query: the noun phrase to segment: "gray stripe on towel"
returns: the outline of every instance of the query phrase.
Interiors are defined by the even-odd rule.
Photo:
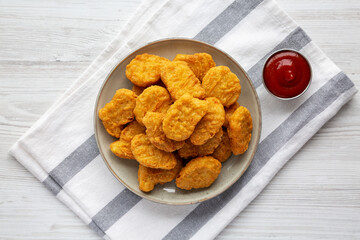
[[[57,195],[62,189],[60,185],[59,187],[59,184],[55,181],[54,180],[51,176],[48,176],[42,183],[44,184],[46,188],[50,190],[54,195]]]
[[[135,205],[139,202],[142,198],[133,193],[126,188],[121,192],[101,210],[92,218],[94,223],[98,226],[104,231],[108,230],[113,224],[125,214]]]
[[[279,149],[285,144],[300,130],[309,122],[322,112],[342,94],[354,86],[350,79],[342,72],[331,79],[300,106],[278,127],[261,142],[250,166],[241,178],[225,192],[214,198],[200,204],[164,237],[164,239],[189,239],[200,229],[234,197],[258,172]]]
[[[237,0],[231,4],[221,13],[202,30],[194,37],[194,39],[206,42],[210,44],[214,44],[219,41],[222,37],[232,29],[246,16],[260,4],[264,0]]]
[[[99,153],[94,134],[81,145],[67,157],[56,167],[48,174],[62,187],[65,184],[74,176],[84,168],[88,164],[99,155]]]
[[[105,232],[100,229],[99,226],[98,227],[94,221],[93,221],[89,223],[88,226],[97,233],[100,237],[104,237],[105,236]]]
[[[262,73],[263,65],[264,65],[267,58],[276,51],[287,48],[289,49],[293,49],[298,51],[300,50],[311,41],[310,37],[304,32],[302,28],[298,27],[286,37],[286,38],[271,51],[267,54],[249,70],[247,72],[254,85],[255,89],[256,88],[262,84]]]

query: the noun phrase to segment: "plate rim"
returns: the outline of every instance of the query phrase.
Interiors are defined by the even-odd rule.
[[[129,53],[114,67],[111,70],[107,75],[102,83],[97,95],[96,100],[94,105],[93,120],[93,125],[95,138],[98,149],[102,159],[105,164],[115,178],[119,181],[129,190],[139,197],[144,198],[153,202],[159,203],[167,205],[189,205],[199,203],[213,198],[221,194],[227,190],[238,181],[248,168],[253,160],[255,154],[259,145],[260,140],[261,136],[262,122],[262,112],[259,98],[256,89],[247,73],[239,63],[232,57],[227,53],[219,48],[205,42],[188,38],[177,37],[175,38],[164,38],[157,40],[151,41],[145,44],[133,51]],[[256,102],[258,106],[259,126],[257,134],[257,138],[251,140],[255,140],[255,145],[254,150],[250,156],[250,160],[244,168],[240,175],[228,184],[228,186],[214,195],[191,201],[183,202],[180,203],[176,202],[171,202],[152,198],[145,193],[139,194],[138,191],[129,186],[126,182],[119,177],[111,167],[106,159],[101,147],[100,147],[98,134],[97,133],[98,113],[97,108],[98,108],[99,100],[103,92],[104,87],[107,82],[112,75],[121,64],[129,58],[129,56],[135,54],[140,51],[144,48],[167,41],[179,41],[194,42],[198,44],[202,44],[208,47],[220,52],[230,59],[242,72],[245,76],[255,96]]]

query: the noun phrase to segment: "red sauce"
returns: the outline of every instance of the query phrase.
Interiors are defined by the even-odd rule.
[[[304,57],[298,53],[290,50],[284,50],[274,54],[269,58],[265,64],[263,72],[264,83],[267,89],[276,96],[283,98],[292,98],[297,96],[304,92],[307,88],[310,82],[311,76],[311,72],[310,65]]]

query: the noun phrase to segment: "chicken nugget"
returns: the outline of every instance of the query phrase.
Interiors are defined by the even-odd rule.
[[[208,108],[208,104],[205,100],[200,100],[191,96],[190,94],[186,93],[181,98],[174,102],[167,111],[163,121],[163,130],[167,138],[177,141],[181,141],[185,140],[190,137],[194,130],[197,124],[206,113]]]
[[[192,55],[182,54],[177,54],[173,61],[183,61],[187,63],[189,67],[194,73],[197,78],[201,81],[209,69],[216,66],[216,65],[211,55],[207,53],[196,53]]]
[[[110,146],[110,150],[117,156],[121,158],[132,159],[134,159],[134,157],[131,150],[131,141],[133,138],[135,136],[142,133],[145,133],[145,127],[141,125],[136,121],[133,121],[126,126],[121,133],[120,138],[118,141],[113,142]]]
[[[208,187],[213,184],[213,183],[218,177],[220,173],[222,165],[218,160],[210,156],[206,156],[204,157],[200,157],[193,159],[189,162],[181,170],[179,174],[176,179],[176,186],[182,189],[188,190]]]
[[[230,107],[225,107],[225,120],[223,126],[224,124],[224,127],[228,128],[229,126],[229,120],[231,116],[239,106],[240,106],[238,102],[235,102],[235,103],[229,106]]]
[[[139,189],[145,192],[149,192],[153,190],[156,184],[163,184],[169,182],[170,182],[175,179],[178,174],[183,166],[182,160],[178,157],[176,166],[172,169],[168,170],[162,169],[155,169],[146,167],[140,164],[139,163],[138,175]]]
[[[230,140],[228,136],[227,131],[224,131],[224,133],[222,137],[222,139],[219,145],[215,150],[212,155],[213,157],[221,162],[223,162],[227,160],[231,155],[232,153],[230,144]]]
[[[236,102],[241,92],[241,88],[240,81],[236,75],[230,71],[229,67],[223,66],[219,66],[211,68],[204,77],[202,82],[202,86],[205,90],[206,94],[206,97],[214,97],[218,98],[225,107],[228,107]]]
[[[164,114],[156,112],[148,112],[143,119],[143,122],[146,127],[146,134],[148,137],[151,143],[156,147],[164,151],[168,152],[172,152],[179,149],[184,146],[185,142],[186,141],[175,141],[166,137],[165,133],[163,131],[162,125],[164,117]]]
[[[221,127],[220,130],[215,134],[213,138],[209,139],[205,144],[201,145],[193,145],[189,139],[185,141],[185,145],[181,148],[178,151],[179,156],[182,158],[198,157],[202,156],[211,155],[219,145],[222,139],[223,133],[223,131]]]
[[[201,84],[199,80],[185,62],[181,61],[174,61],[166,63],[162,66],[161,71],[161,78],[163,82],[167,88],[173,100],[177,100],[186,93],[188,93],[194,97],[199,98],[204,98],[205,94],[205,90],[201,86]]]
[[[238,155],[244,153],[248,148],[249,143],[251,139],[253,126],[252,123],[252,118],[248,109],[242,106],[240,106],[232,115],[229,120],[229,124],[228,133],[230,140],[231,149],[233,153],[233,154]]]
[[[196,126],[194,131],[190,137],[191,142],[195,145],[202,145],[204,144],[217,133],[222,126],[225,120],[225,111],[223,106],[217,98],[211,97],[204,100],[208,103],[208,110],[204,117],[200,121]]]
[[[136,85],[133,85],[132,90],[138,97],[146,88],[147,87],[140,87]],[[152,85],[149,86],[151,86],[155,85],[158,86],[166,88],[166,87],[162,81],[160,80],[158,81]]]
[[[155,83],[160,79],[161,67],[164,63],[169,61],[168,59],[155,55],[145,53],[137,56],[126,66],[126,75],[129,80],[135,85],[142,87],[146,87],[151,85]]]
[[[136,102],[136,96],[134,92],[130,90],[126,89],[120,89],[116,91],[116,92],[111,101],[107,103],[104,107],[99,110],[99,118],[101,119],[104,126],[107,132],[114,137],[119,138],[123,127],[126,123],[131,122],[134,118],[133,110],[134,110]]]
[[[145,87],[140,87],[136,85],[133,85],[132,90],[138,97],[145,89]]]
[[[119,125],[115,124],[111,121],[102,121],[104,127],[109,134],[114,137],[119,138],[124,127],[123,125]]]
[[[158,86],[151,86],[147,88],[137,97],[136,101],[136,105],[134,109],[134,113],[137,121],[142,125],[144,125],[142,120],[146,113],[149,112],[156,112],[165,113],[168,109],[170,106],[172,102],[171,98],[168,92],[165,88]]]
[[[152,168],[167,169],[173,169],[176,165],[177,161],[175,155],[172,153],[163,151],[157,148],[153,145],[145,134],[138,134],[132,139],[131,144],[131,150],[135,158],[138,162],[144,166]]]

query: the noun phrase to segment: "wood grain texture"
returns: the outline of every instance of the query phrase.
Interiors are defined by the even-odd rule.
[[[87,67],[111,40],[133,13],[141,0],[104,1],[88,0],[61,1],[25,0],[8,1],[0,0],[0,239],[101,239],[46,189],[38,181],[7,153],[11,145],[38,119]],[[360,239],[360,97],[358,93],[345,107],[318,132],[287,164],[264,190],[216,239]],[[360,0],[277,0],[281,7],[298,22],[327,55],[360,87]]]

